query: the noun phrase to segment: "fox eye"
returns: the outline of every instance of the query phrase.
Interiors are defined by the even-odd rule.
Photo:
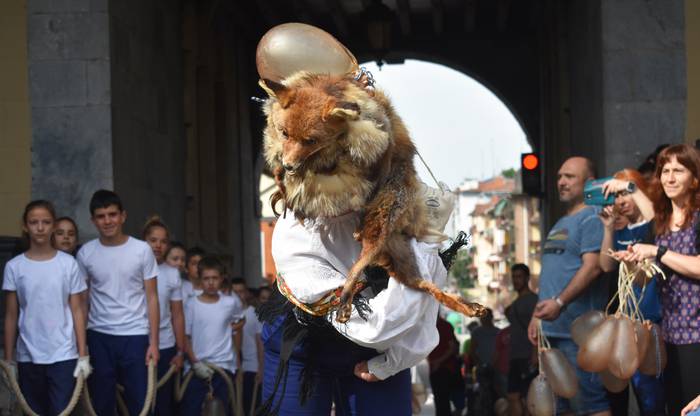
[[[314,138],[308,138],[303,142],[307,145],[313,145],[317,143],[317,140]]]
[[[286,129],[282,129],[281,133],[283,138],[286,139],[290,138],[289,137],[288,133]]]

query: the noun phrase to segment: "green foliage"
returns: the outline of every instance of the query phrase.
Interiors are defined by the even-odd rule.
[[[511,179],[515,177],[516,173],[516,171],[514,168],[511,168],[504,170],[500,173],[503,177]]]
[[[470,288],[474,287],[474,276],[471,275],[470,268],[473,263],[473,258],[467,250],[460,250],[449,272],[456,281],[459,288]]]

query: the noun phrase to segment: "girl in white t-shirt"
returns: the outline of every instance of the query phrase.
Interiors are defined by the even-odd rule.
[[[86,323],[80,295],[87,287],[76,261],[72,256],[57,250],[52,246],[51,238],[55,223],[55,212],[51,202],[36,199],[26,206],[23,216],[23,231],[29,242],[29,249],[8,262],[4,271],[5,311],[4,358],[17,373],[19,385],[29,405],[37,414],[56,415],[67,407],[73,392],[74,378],[81,374],[87,379],[91,371],[86,345]]]
[[[160,311],[160,320],[159,341],[160,359],[158,363],[158,377],[162,378],[173,364],[179,370],[183,367],[185,344],[185,328],[180,271],[164,262],[170,238],[168,229],[158,216],[153,216],[146,223],[143,230],[143,238],[151,248],[158,264],[158,292]],[[156,400],[155,415],[174,415],[173,377],[159,390]]]

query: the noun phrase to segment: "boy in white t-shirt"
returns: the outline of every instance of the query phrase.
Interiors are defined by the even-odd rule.
[[[258,318],[254,307],[250,304],[254,297],[243,278],[236,278],[232,280],[232,289],[244,305],[244,314],[245,322],[243,328],[241,352],[241,369],[243,373],[243,408],[244,414],[250,414],[250,410],[251,406],[257,409],[263,392],[258,391],[255,403],[252,402],[255,386],[260,384],[262,380],[263,360],[264,349],[261,338],[262,325]]]
[[[241,363],[235,352],[241,349],[241,331],[232,332],[234,324],[242,319],[243,309],[239,297],[220,294],[224,271],[224,265],[215,257],[203,257],[198,266],[203,293],[189,299],[186,305],[186,315],[187,353],[196,377],[191,379],[180,405],[181,414],[186,415],[200,414],[203,401],[209,390],[207,380],[210,380],[215,397],[223,401],[228,413],[230,406],[226,382],[205,363],[210,363],[222,368],[231,378]]]
[[[147,364],[152,360],[157,364],[159,357],[159,306],[157,288],[158,265],[151,249],[145,242],[123,234],[123,225],[127,216],[120,199],[113,191],[101,190],[94,193],[90,203],[92,220],[98,231],[100,237],[83,245],[77,256],[78,263],[87,277],[89,288],[89,306],[87,339],[94,373],[88,381],[94,409],[98,415],[110,415],[115,413],[116,405],[115,392],[117,381],[126,388],[124,397],[130,414],[136,415],[140,413],[144,404],[147,387]]]

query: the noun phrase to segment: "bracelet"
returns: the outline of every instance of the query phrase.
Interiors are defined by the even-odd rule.
[[[557,296],[553,298],[555,301],[559,306],[559,307],[563,309],[565,307],[565,303],[563,302],[559,296]]]
[[[655,258],[657,263],[661,264],[662,263],[661,260],[668,250],[669,249],[665,246],[658,246],[657,249],[657,253]]]

